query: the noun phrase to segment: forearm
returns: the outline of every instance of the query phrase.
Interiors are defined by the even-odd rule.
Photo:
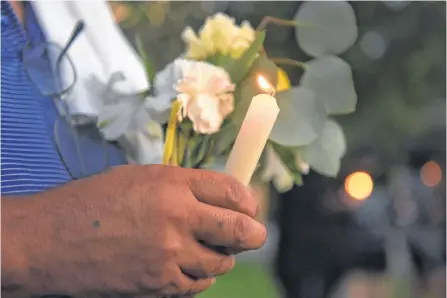
[[[83,239],[90,239],[94,244],[99,232],[94,226],[94,222],[98,218],[96,209],[91,207],[91,199],[85,199],[84,189],[88,189],[92,193],[89,197],[99,197],[93,188],[85,186],[86,181],[78,180],[57,188],[27,197],[2,197],[2,296],[9,298],[16,297],[31,297],[55,294],[63,294],[82,297],[87,297],[84,292],[95,288],[91,284],[93,274],[86,276],[93,269],[89,266],[91,258],[102,258],[101,252],[96,252],[96,245],[88,246],[84,245]]]
[[[44,200],[36,196],[20,197],[8,197],[2,196],[1,201],[2,206],[1,225],[2,242],[1,253],[2,281],[1,292],[3,297],[30,297],[33,293],[40,292],[48,282],[44,280],[45,277],[41,274],[36,274],[32,272],[38,270],[35,264],[40,254],[48,250],[48,246],[51,245],[49,239],[49,226],[43,212],[44,206],[43,207]]]
[[[2,296],[13,297],[18,296],[22,294],[26,295],[27,291],[26,287],[29,279],[29,267],[25,249],[29,244],[27,235],[29,231],[22,229],[30,225],[26,223],[32,218],[32,211],[29,204],[35,205],[31,197],[8,197],[2,196],[1,201],[2,206],[1,227],[1,250],[2,284],[1,288]],[[27,212],[31,213],[27,217]]]

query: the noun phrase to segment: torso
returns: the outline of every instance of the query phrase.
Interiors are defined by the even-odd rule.
[[[26,42],[25,34],[10,5],[5,1],[1,1],[1,8],[2,39],[1,46],[1,191],[2,195],[9,194],[13,195],[39,192],[65,183],[71,180],[57,152],[54,141],[53,124],[58,114],[51,99],[42,96],[29,80],[20,59],[20,52]],[[116,156],[113,165],[122,164],[125,160],[120,156]],[[90,153],[94,158],[95,152]]]

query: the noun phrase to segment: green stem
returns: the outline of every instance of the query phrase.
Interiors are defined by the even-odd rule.
[[[201,159],[200,157],[203,149],[202,148],[206,143],[206,136],[204,137],[200,137],[199,141],[195,145],[191,153],[191,157],[192,161],[191,164],[191,168],[197,168],[197,164],[199,163]],[[197,136],[194,132],[193,135]]]
[[[269,16],[265,16],[267,17],[264,17],[256,29],[256,31],[261,31],[265,29],[268,24],[272,23],[279,26],[292,27],[294,27],[298,25],[298,23],[292,20],[289,20],[277,18]]]
[[[303,62],[287,58],[270,58],[270,60],[276,64],[280,65],[280,64],[284,65],[288,65],[301,68],[301,69],[305,70],[307,67],[305,63]]]
[[[177,155],[177,159],[178,165],[180,165],[182,164],[182,160],[180,160],[181,154],[181,149],[182,149],[180,145],[181,133],[181,132],[178,128],[175,136],[176,140],[177,147],[176,145],[176,151],[177,152],[173,153]]]
[[[214,142],[210,137],[208,140],[209,146],[207,151],[203,158],[198,162],[195,168],[199,169],[200,168],[207,163],[212,156],[213,156],[214,146]]]
[[[181,166],[183,167],[187,167],[189,166],[190,152],[188,144],[191,136],[191,133],[192,131],[188,129],[184,131],[181,129],[180,128],[181,133],[184,133],[185,137],[184,143],[185,141],[185,147],[184,149],[185,151],[183,155],[183,158],[181,162]]]

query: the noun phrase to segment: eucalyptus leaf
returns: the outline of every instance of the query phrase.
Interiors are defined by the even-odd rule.
[[[237,84],[243,80],[250,71],[255,61],[256,61],[260,51],[263,46],[264,41],[266,35],[264,31],[262,31],[257,33],[257,35],[254,41],[247,50],[243,53],[241,57],[235,60],[231,60],[231,61],[228,65],[224,67],[228,72],[233,83]]]
[[[298,44],[304,52],[311,56],[316,57],[322,56],[328,54],[340,54],[344,52],[355,43],[358,35],[358,30],[354,10],[348,2],[340,1],[310,1],[302,4],[294,18],[297,24],[295,32]]]
[[[317,138],[325,123],[325,113],[318,106],[316,102],[314,93],[311,89],[299,86],[277,94],[276,97],[280,112],[270,135],[270,140],[285,146],[303,146],[311,143]]]
[[[328,114],[347,114],[355,111],[357,103],[357,96],[354,85],[351,68],[348,63],[336,56],[326,56],[317,58],[306,63],[306,70],[300,81],[301,86],[310,88],[314,91],[316,100],[324,105],[325,109]]]
[[[300,152],[300,156],[302,160],[310,164],[311,168],[320,174],[335,178],[340,170],[341,160],[346,151],[346,140],[342,129],[338,123],[333,120],[328,119],[318,139],[303,148]]]
[[[147,78],[149,81],[151,85],[155,77],[156,72],[154,64],[152,62],[147,54],[144,50],[143,44],[141,39],[139,35],[137,35],[136,38],[136,47],[139,54],[141,58],[142,59],[146,70]]]

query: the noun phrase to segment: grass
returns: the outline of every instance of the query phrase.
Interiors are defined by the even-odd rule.
[[[261,264],[245,263],[237,263],[234,269],[225,275],[217,278],[217,282],[208,290],[196,296],[196,298],[276,298],[280,297],[278,290],[269,272]]]

